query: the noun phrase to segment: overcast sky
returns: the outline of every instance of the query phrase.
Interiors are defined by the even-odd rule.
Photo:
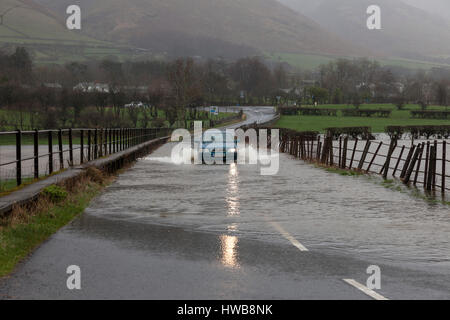
[[[438,14],[447,19],[450,20],[450,0],[401,0],[404,2],[408,4],[413,5],[422,9]]]

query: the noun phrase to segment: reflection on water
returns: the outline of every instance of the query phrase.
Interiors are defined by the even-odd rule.
[[[229,217],[235,217],[240,215],[239,183],[238,166],[234,163],[229,166],[228,177],[227,191],[226,200],[228,210],[226,215]],[[221,245],[221,262],[225,267],[235,268],[239,267],[237,250],[238,238],[235,236],[226,235],[222,235],[219,237]],[[227,232],[238,232],[238,225],[234,223],[227,226]]]
[[[228,216],[234,216],[240,214],[239,191],[239,178],[237,165],[234,163],[229,166],[228,182],[227,187],[227,196],[226,200],[228,208]]]
[[[227,231],[230,232],[237,232],[238,230],[238,226],[235,222],[234,224],[232,224],[227,227]]]
[[[235,236],[226,235],[222,235],[220,238],[221,252],[221,256],[220,260],[222,264],[226,267],[233,268],[239,268],[238,257],[238,238]]]

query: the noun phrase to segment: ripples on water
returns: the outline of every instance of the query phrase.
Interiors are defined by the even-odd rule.
[[[384,259],[397,263],[418,263],[445,267],[449,267],[450,251],[450,211],[448,206],[432,204],[408,194],[390,190],[364,176],[356,177],[340,176],[293,159],[284,154],[280,154],[280,172],[274,176],[261,176],[257,165],[197,165],[173,164],[170,155],[173,144],[166,144],[149,156],[138,161],[133,168],[123,173],[87,211],[90,214],[111,219],[123,219],[146,223],[179,226],[197,231],[217,233],[222,249],[220,261],[225,265],[232,268],[239,267],[238,255],[239,239],[243,237],[265,241],[286,242],[267,221],[275,221],[311,250],[329,250],[352,254],[365,255],[377,261]]]

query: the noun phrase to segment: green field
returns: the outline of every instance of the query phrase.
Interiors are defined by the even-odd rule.
[[[286,62],[293,66],[308,70],[315,69],[321,65],[326,64],[337,59],[342,58],[352,59],[352,57],[315,55],[308,54],[286,53],[273,53],[264,55],[267,59],[280,62]],[[422,69],[427,70],[434,67],[450,67],[448,64],[441,64],[423,61],[393,57],[391,58],[375,59],[383,66],[393,66],[402,67],[410,69]]]
[[[386,126],[395,125],[450,125],[450,120],[439,120],[417,119],[411,118],[409,110],[420,110],[419,105],[406,105],[404,110],[399,111],[391,104],[373,104],[369,105],[365,104],[360,106],[360,109],[378,109],[380,108],[392,110],[392,114],[389,118],[361,117],[343,117],[340,111],[337,117],[331,116],[281,116],[280,120],[276,123],[276,127],[287,128],[302,131],[315,131],[324,132],[324,129],[331,127],[346,127],[367,126],[371,127],[374,133],[384,132]],[[323,105],[318,108],[333,108],[337,109],[350,108],[354,108],[353,106],[343,105]],[[445,109],[445,107],[431,106],[427,110],[434,110]]]

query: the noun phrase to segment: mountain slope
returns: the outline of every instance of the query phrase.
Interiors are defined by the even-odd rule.
[[[87,34],[83,31],[75,30],[67,30],[65,23],[66,18],[65,9],[63,13],[56,13],[41,5],[31,0],[0,0],[0,49],[9,50],[13,50],[17,46],[22,46],[27,48],[37,62],[54,63],[63,63],[76,60],[90,60],[94,58],[130,56],[134,55],[136,51],[127,47],[123,47],[113,43],[95,38]]]
[[[42,4],[61,13],[68,4],[79,4],[82,9],[84,30],[90,34],[152,50],[158,52],[168,52],[174,55],[220,55],[228,50],[241,55],[256,50],[266,52],[274,51],[312,53],[336,55],[352,55],[365,54],[366,52],[322,30],[320,26],[310,19],[291,10],[274,0],[109,0],[60,0],[37,0]]]
[[[56,15],[34,2],[29,0],[2,0],[0,3],[0,14],[4,16],[0,25],[0,42],[12,41],[29,43],[35,41],[44,41],[48,40],[53,41],[79,42],[90,43],[101,43],[101,42],[79,32],[70,31],[65,27],[63,17],[60,20]]]
[[[425,0],[427,1],[421,0],[401,0],[404,2],[410,5],[414,6],[430,13],[432,13],[438,15],[443,18],[447,20],[450,20],[450,1],[448,0]]]
[[[333,31],[341,37],[355,44],[359,44],[371,50],[385,55],[412,58],[420,58],[446,55],[450,54],[450,23],[446,20],[430,13],[409,5],[399,0],[381,0],[375,1],[382,9],[382,30],[367,30],[366,25],[366,10],[368,6],[373,4],[373,0],[316,0],[312,5],[310,0],[278,0],[282,3],[312,18],[327,30]]]

